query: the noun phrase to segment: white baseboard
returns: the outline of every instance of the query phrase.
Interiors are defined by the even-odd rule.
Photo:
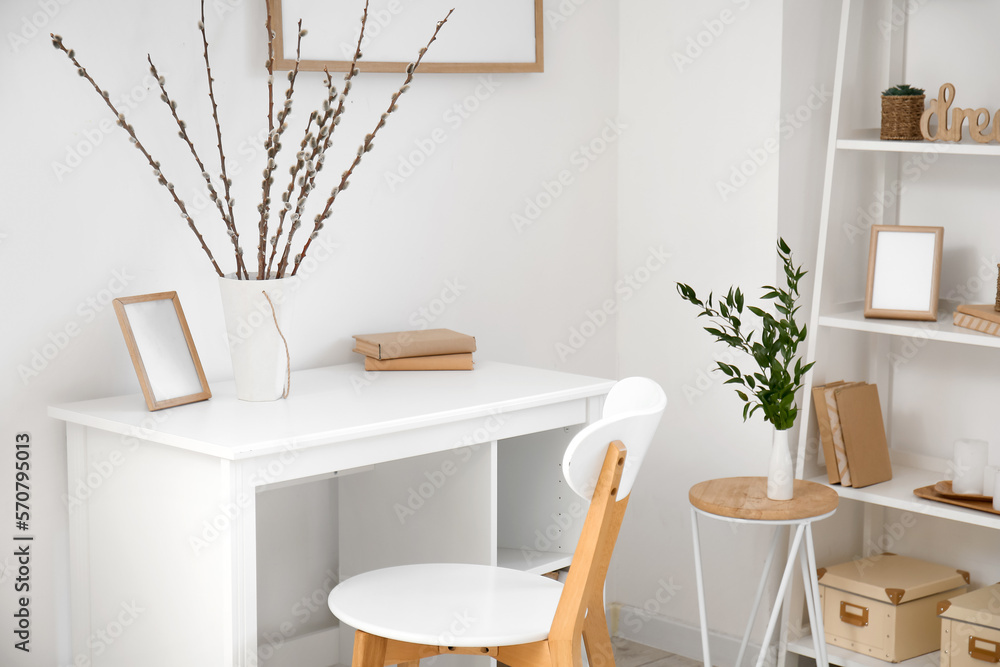
[[[689,626],[672,619],[649,613],[639,608],[619,603],[611,603],[608,610],[608,617],[613,635],[668,652],[700,661],[703,659],[700,628]],[[734,665],[739,651],[740,639],[710,631],[709,640],[712,662],[717,665]],[[751,643],[747,650],[748,656],[756,656],[760,649],[759,645]]]

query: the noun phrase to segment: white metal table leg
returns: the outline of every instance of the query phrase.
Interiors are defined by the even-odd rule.
[[[800,562],[803,579],[804,597],[805,597],[810,625],[810,629],[815,630],[815,620],[820,611],[818,598],[814,596],[811,580],[814,575],[810,570],[808,563],[807,549],[801,549],[799,555]],[[821,642],[825,644],[825,640],[819,638],[817,634],[813,631],[813,641],[817,664],[817,667],[827,667],[820,662],[821,648]]]
[[[696,578],[699,607],[699,616],[701,625],[703,658],[705,667],[711,667],[706,605],[703,577],[697,514],[696,510],[692,506],[691,513],[692,529],[694,548]]]
[[[810,618],[810,624],[814,639],[817,643],[817,667],[829,667],[822,610],[820,602],[813,537],[811,529],[811,522],[806,527],[806,547],[807,563],[810,575],[804,585],[811,589],[814,602],[814,609],[816,613]]]
[[[782,577],[765,633],[756,665],[758,667],[762,667],[767,653],[767,649],[774,631],[782,606],[781,602],[795,566],[795,561],[802,543],[802,539],[806,524],[799,524],[796,529],[786,565]]]
[[[749,641],[749,639],[766,583],[777,549],[782,531],[780,526],[775,526],[774,536],[764,565],[761,578],[756,593],[747,624],[736,660],[735,667],[741,667]]]

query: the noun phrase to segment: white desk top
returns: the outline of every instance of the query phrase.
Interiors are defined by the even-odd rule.
[[[259,403],[236,400],[233,381],[213,385],[210,400],[149,413],[141,393],[52,406],[47,410],[52,418],[231,460],[269,454],[291,444],[300,447],[351,440],[432,425],[602,395],[610,390],[615,381],[548,370],[485,361],[476,363],[475,371],[419,371],[366,373],[360,363],[294,372],[289,399]]]

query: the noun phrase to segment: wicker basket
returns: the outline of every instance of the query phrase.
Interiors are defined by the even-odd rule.
[[[913,96],[882,96],[880,140],[922,140],[920,121],[924,108],[925,95]]]

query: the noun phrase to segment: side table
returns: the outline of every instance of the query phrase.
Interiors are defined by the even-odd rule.
[[[825,638],[816,572],[816,564],[811,526],[813,522],[827,518],[835,512],[840,497],[830,486],[803,480],[794,480],[793,500],[777,501],[766,498],[766,477],[737,477],[704,481],[692,487],[688,495],[691,506],[695,561],[704,664],[711,667],[706,607],[698,523],[698,515],[733,523],[775,526],[774,534],[736,662],[736,667],[741,667],[756,613],[761,601],[768,574],[777,551],[783,527],[796,527],[789,552],[756,665],[761,667],[773,634],[796,559],[800,562],[818,667],[828,667]]]

